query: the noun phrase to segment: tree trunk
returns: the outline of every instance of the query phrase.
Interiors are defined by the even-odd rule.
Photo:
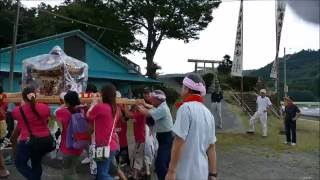
[[[147,67],[147,71],[146,74],[149,78],[156,79],[157,77],[156,71],[157,69],[155,64],[153,60],[154,58],[155,53],[152,53],[154,52],[150,49],[147,49],[146,52]]]

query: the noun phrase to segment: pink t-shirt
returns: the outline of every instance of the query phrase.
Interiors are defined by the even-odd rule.
[[[120,147],[128,147],[127,136],[127,122],[125,122],[121,119],[119,119],[117,123],[117,129],[119,129],[118,135],[119,137],[119,143]]]
[[[146,116],[141,113],[137,111],[132,113],[133,114],[134,124],[133,122],[134,131],[134,135],[136,143],[145,143],[146,137],[145,138],[146,133],[145,130],[146,120]]]
[[[114,127],[113,132],[111,132],[113,124],[116,126],[114,119],[112,115],[112,109],[110,105],[105,103],[101,103],[96,105],[95,105],[89,113],[89,122],[94,128],[94,121],[95,123],[95,138],[96,144],[98,147],[107,146],[109,141],[110,136],[112,133],[112,138],[110,144],[110,150],[114,151],[117,150],[118,145],[117,144],[117,138],[115,129]]]
[[[83,150],[71,149],[67,148],[66,145],[66,139],[68,126],[71,119],[72,114],[71,113],[66,107],[62,107],[56,111],[56,115],[57,121],[59,121],[62,125],[62,132],[61,137],[60,150],[63,154],[72,155],[77,155],[77,156],[81,155],[81,154]]]
[[[48,123],[48,119],[50,115],[50,110],[47,104],[38,103],[37,102],[35,106],[37,111],[40,115],[39,119],[33,111],[32,112],[31,106],[29,103],[25,103],[22,107],[23,111],[26,116],[29,126],[31,129],[32,134],[37,137],[45,137],[49,135],[50,133],[47,123]],[[12,112],[13,118],[18,121],[18,122],[17,126],[20,131],[20,133],[19,140],[24,141],[29,139],[29,132],[20,112],[20,106],[16,106]]]

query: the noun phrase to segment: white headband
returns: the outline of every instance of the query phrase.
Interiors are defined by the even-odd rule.
[[[156,98],[162,101],[165,101],[166,100],[166,96],[162,94],[158,94],[154,92],[153,92],[149,94],[151,95],[151,96]]]
[[[205,96],[206,94],[206,87],[202,84],[204,83],[198,82],[200,83],[195,83],[194,81],[187,77],[185,77],[183,81],[183,85],[191,89],[191,90],[198,91],[201,93],[201,96]]]

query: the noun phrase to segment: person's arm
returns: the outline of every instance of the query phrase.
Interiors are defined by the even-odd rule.
[[[2,107],[0,105],[0,116],[5,117],[6,114]],[[2,120],[1,118],[0,120]]]
[[[207,152],[208,159],[209,171],[209,176],[208,174],[209,178],[207,179],[212,180],[216,179],[217,173],[216,155],[216,153],[215,144],[211,144],[208,149]]]
[[[145,102],[144,102],[143,106],[148,109],[150,109],[154,108],[152,105]]]
[[[150,115],[149,111],[151,111],[143,106],[138,106],[138,108],[139,112],[140,112],[147,117],[151,116]]]
[[[16,152],[17,140],[20,133],[20,131],[17,126],[14,128],[14,129],[10,138],[10,142],[12,143],[12,153],[14,157],[13,156],[14,160],[16,156]]]
[[[174,139],[172,147],[171,156],[171,158],[167,175],[166,176],[166,180],[174,180],[176,175],[176,169],[182,153],[184,148],[185,142],[183,139],[177,136]]]
[[[128,106],[125,106],[123,110],[124,110],[125,117],[132,119],[133,118],[133,114],[129,111]]]
[[[94,132],[94,124],[97,116],[98,116],[100,109],[95,105],[93,105],[87,113],[88,125],[88,130],[89,134],[93,134]]]
[[[301,113],[300,109],[296,106],[296,115],[293,119],[293,120],[297,120],[301,115]]]

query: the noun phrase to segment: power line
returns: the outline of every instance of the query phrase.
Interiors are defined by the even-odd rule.
[[[50,12],[45,10],[39,9],[40,12],[42,12],[52,15],[52,16],[61,18],[72,22],[76,22],[84,25],[94,27],[98,29],[98,30],[100,29],[112,31],[117,32],[123,32],[123,31],[107,27],[97,25],[90,23],[89,23],[79,20],[65,16],[58,14]]]

